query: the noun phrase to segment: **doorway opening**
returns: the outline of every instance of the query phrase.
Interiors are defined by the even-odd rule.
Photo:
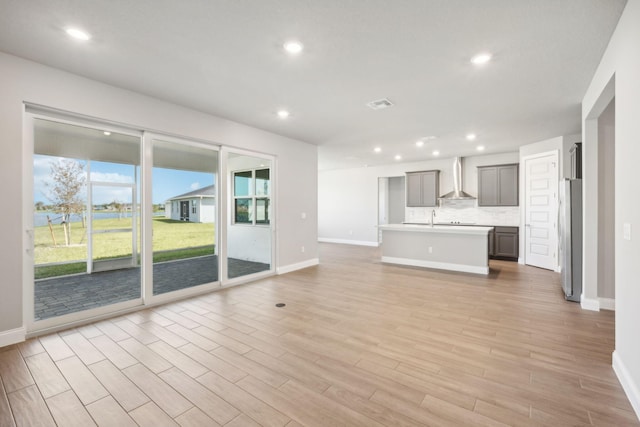
[[[603,309],[615,310],[615,253],[616,239],[611,236],[616,236],[615,161],[615,76],[612,76],[595,103],[585,121],[585,140],[583,146],[585,192],[584,193],[584,236],[583,273],[584,281],[583,292],[581,301],[583,308],[596,310]]]
[[[398,176],[396,177],[382,177],[378,178],[378,225],[403,223],[405,220],[406,193],[405,186],[405,176]],[[378,233],[378,242],[382,243],[382,234],[380,230]]]

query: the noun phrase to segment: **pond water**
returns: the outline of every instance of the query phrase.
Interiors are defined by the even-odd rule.
[[[43,226],[47,225],[47,217],[48,215],[54,225],[62,223],[62,215],[54,212],[36,212],[34,215],[34,227]],[[131,218],[132,212],[126,212],[120,213],[116,212],[96,212],[94,215],[94,219],[128,218]],[[81,214],[72,214],[70,222],[75,223],[80,223],[82,220]],[[164,216],[164,212],[156,212],[153,216]]]

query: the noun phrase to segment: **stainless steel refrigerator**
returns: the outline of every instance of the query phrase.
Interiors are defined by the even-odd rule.
[[[583,241],[582,234],[582,179],[563,179],[560,184],[560,204],[559,208],[560,218],[560,251],[562,263],[562,287],[565,294],[565,298],[570,301],[580,302],[582,290],[582,245]]]

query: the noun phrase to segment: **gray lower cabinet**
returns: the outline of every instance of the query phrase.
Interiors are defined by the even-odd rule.
[[[490,231],[488,235],[488,253],[489,257],[493,257],[495,254],[495,229],[491,231]]]
[[[493,231],[489,233],[489,256],[493,258],[517,260],[519,256],[519,227],[495,226]]]
[[[434,207],[437,205],[437,201],[439,194],[439,170],[434,170],[430,171],[410,172],[406,172],[406,199],[407,207]]]
[[[478,206],[518,206],[518,164],[508,164],[504,165],[484,166],[478,167]]]

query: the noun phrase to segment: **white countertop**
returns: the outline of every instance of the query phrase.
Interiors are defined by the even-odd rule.
[[[471,222],[466,223],[462,220],[460,225],[471,226],[481,226],[496,227],[500,226],[507,227],[520,227],[519,223],[514,223],[506,221],[496,222],[488,221],[484,221],[480,223],[475,222],[471,223]],[[413,220],[403,222],[403,224],[429,225],[431,223],[427,220]],[[456,224],[450,222],[444,221],[441,222],[437,221],[433,225],[450,225],[452,226]]]
[[[379,225],[378,228],[382,230],[394,231],[413,232],[437,233],[448,234],[488,234],[494,227],[480,226],[472,226],[440,225],[436,224],[432,226],[429,224],[388,224],[384,225]]]

